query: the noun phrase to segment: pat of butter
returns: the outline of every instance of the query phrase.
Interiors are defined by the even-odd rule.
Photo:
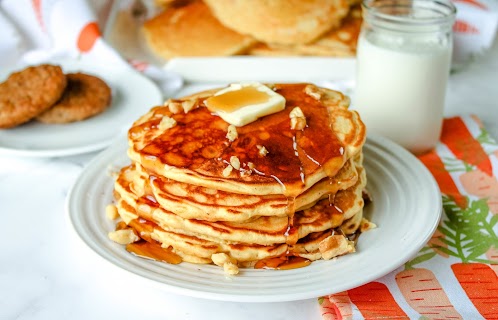
[[[261,117],[281,111],[285,108],[285,98],[268,87],[260,83],[248,83],[232,84],[228,87],[217,92],[205,101],[207,107],[210,111],[214,112],[224,120],[229,123],[235,126],[243,126],[256,120]]]

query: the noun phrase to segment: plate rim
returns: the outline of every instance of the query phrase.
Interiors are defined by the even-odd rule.
[[[324,288],[299,292],[271,294],[265,295],[224,293],[202,291],[176,286],[153,279],[139,272],[124,268],[118,263],[112,261],[120,258],[115,256],[110,257],[102,255],[98,250],[106,250],[103,248],[95,249],[92,244],[88,243],[80,233],[79,227],[75,225],[72,209],[75,204],[73,200],[83,178],[87,169],[94,167],[109,155],[111,155],[121,148],[125,147],[123,141],[118,142],[105,150],[91,160],[73,184],[66,198],[65,209],[68,222],[79,240],[83,244],[102,260],[138,280],[145,280],[148,284],[171,293],[211,300],[238,302],[280,302],[301,300],[314,298],[350,289],[378,279],[390,273],[403,265],[416,254],[429,240],[438,227],[442,213],[442,200],[437,182],[429,171],[415,156],[389,139],[376,135],[368,135],[366,145],[375,144],[391,147],[404,158],[409,159],[417,168],[426,180],[427,186],[437,192],[432,201],[431,206],[435,211],[429,225],[425,225],[425,231],[422,237],[418,238],[417,244],[412,246],[408,252],[389,266],[380,270],[374,270],[367,279],[353,281],[354,285],[344,285],[338,289]],[[328,261],[317,261],[313,264],[326,263]]]
[[[242,56],[214,57],[176,57],[166,61],[161,65],[165,71],[179,73],[186,82],[203,83],[208,83],[242,81],[281,82],[309,82],[351,80],[356,71],[356,57],[335,57],[313,56],[284,56],[280,57],[262,56]]]

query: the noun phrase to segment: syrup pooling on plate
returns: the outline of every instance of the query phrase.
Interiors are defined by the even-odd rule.
[[[282,255],[282,256],[260,260],[255,264],[254,269],[271,269],[284,270],[300,268],[307,266],[312,262],[307,259],[301,257],[289,255]]]
[[[172,252],[170,248],[162,248],[160,244],[144,241],[133,243],[126,245],[126,250],[138,256],[154,260],[166,262],[172,264],[178,264],[182,262],[181,257],[176,254]]]

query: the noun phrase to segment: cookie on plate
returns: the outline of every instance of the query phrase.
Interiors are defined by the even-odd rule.
[[[51,108],[38,115],[36,119],[44,123],[55,124],[59,124],[80,121],[98,114],[107,109],[111,101],[111,90],[107,84],[98,77],[82,73],[66,74],[68,82],[66,89],[60,100]]]
[[[45,64],[43,65],[29,67],[23,70],[14,73],[9,76],[6,81],[0,84],[0,128],[11,128],[26,122],[53,106],[61,97],[66,87],[66,77],[59,66]]]

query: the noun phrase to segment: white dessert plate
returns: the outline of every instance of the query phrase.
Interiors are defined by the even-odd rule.
[[[91,64],[75,60],[52,61],[51,63],[60,65],[65,73],[80,72],[91,74],[100,77],[111,87],[113,96],[111,106],[101,114],[82,121],[65,124],[44,124],[36,121],[32,121],[14,128],[0,130],[0,154],[16,155],[34,157],[51,157],[73,155],[102,149],[110,145],[115,137],[124,133],[138,117],[154,106],[163,102],[162,94],[154,83],[132,69],[105,65]],[[0,75],[0,81],[6,79],[12,70],[8,72],[4,70]]]
[[[86,245],[108,262],[124,270],[123,277],[134,277],[173,293],[203,298],[228,301],[255,302],[289,301],[311,298],[342,291],[370,282],[396,269],[416,254],[426,243],[436,229],[442,212],[441,197],[437,184],[426,168],[410,153],[385,138],[372,136],[368,138],[364,148],[364,162],[368,178],[368,188],[374,200],[366,207],[365,215],[379,227],[366,232],[359,237],[357,252],[328,261],[317,261],[304,268],[289,270],[268,270],[242,269],[239,275],[229,277],[225,275],[222,268],[212,265],[198,265],[186,263],[175,265],[139,258],[127,252],[124,247],[109,240],[106,234],[114,229],[114,223],[105,217],[105,207],[112,202],[113,180],[108,174],[109,166],[117,168],[128,164],[125,140],[114,145],[97,156],[82,173],[75,183],[67,199],[67,210],[73,230]]]

